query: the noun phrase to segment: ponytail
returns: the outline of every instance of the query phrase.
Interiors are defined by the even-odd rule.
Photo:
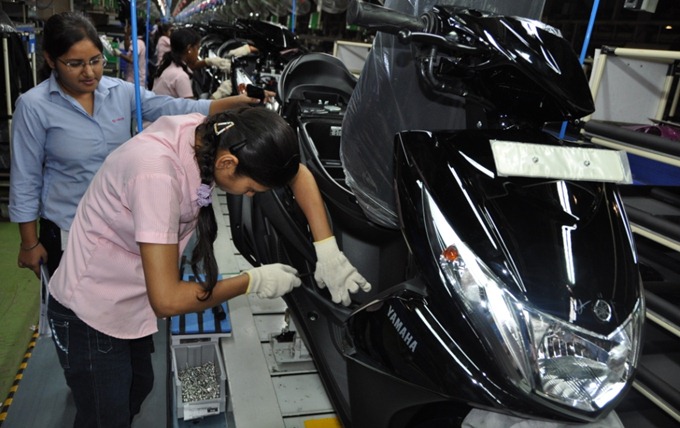
[[[202,301],[209,299],[217,282],[218,273],[218,267],[214,252],[213,244],[217,236],[217,223],[212,205],[208,205],[201,207],[199,211],[196,232],[196,244],[193,250],[190,263],[193,273],[201,272],[205,275],[203,280],[197,275],[200,283],[204,290],[204,295],[198,298]]]
[[[209,117],[196,128],[196,144],[194,148],[196,160],[199,167],[202,184],[210,187],[213,183],[215,161],[220,151],[229,150],[239,161],[234,174],[249,177],[263,186],[271,188],[287,185],[297,174],[300,160],[299,149],[295,133],[279,114],[263,108],[242,108],[226,111]],[[205,277],[201,284],[205,291],[204,296],[198,300],[208,300],[217,281],[218,269],[214,254],[213,244],[217,235],[217,224],[212,206],[206,202],[206,206],[202,206],[199,212],[197,227],[197,242],[191,257],[191,267],[194,272],[203,272]]]
[[[203,272],[204,279],[196,275],[204,291],[204,295],[198,299],[202,301],[209,299],[217,282],[218,270],[217,262],[215,258],[213,245],[217,235],[217,223],[211,202],[202,205],[199,211],[196,230],[196,242],[190,261],[193,273]],[[206,185],[211,189],[214,176],[214,166],[218,145],[206,142],[195,148],[195,154],[199,168],[202,186]],[[166,58],[170,56],[170,52],[165,55]]]

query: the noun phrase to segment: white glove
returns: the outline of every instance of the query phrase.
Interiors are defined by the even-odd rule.
[[[107,37],[104,35],[100,35],[99,38],[102,43],[104,49],[104,53],[111,55],[113,54],[113,48]]]
[[[231,68],[231,60],[226,58],[214,57],[209,57],[205,59],[205,62],[208,66],[215,67],[227,72],[230,72]]]
[[[230,79],[227,78],[222,82],[215,92],[211,95],[211,99],[220,99],[232,95],[232,85]]]
[[[265,265],[246,271],[249,277],[249,283],[246,293],[255,293],[261,298],[277,298],[291,291],[292,289],[301,285],[301,281],[297,275],[297,270],[290,266],[277,263]]]
[[[246,44],[240,47],[229,51],[227,54],[228,57],[234,57],[238,58],[247,55],[251,53],[250,46]]]
[[[339,249],[334,236],[328,238],[314,243],[317,259],[316,269],[314,277],[320,288],[328,287],[334,303],[341,303],[345,306],[349,305],[351,301],[349,293],[356,293],[360,287],[362,291],[367,292],[371,290],[371,286],[362,275],[359,274],[354,266],[352,266],[346,257]]]

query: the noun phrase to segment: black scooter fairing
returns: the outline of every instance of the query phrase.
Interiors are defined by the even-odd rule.
[[[400,133],[397,151],[399,201],[404,223],[415,222],[423,224],[422,207],[416,183],[420,182],[430,192],[451,225],[521,301],[530,301],[540,309],[569,322],[570,298],[583,303],[605,298],[615,304],[613,316],[607,324],[593,318],[592,308],[579,312],[573,323],[600,334],[608,334],[629,316],[639,297],[639,275],[632,235],[617,188],[614,184],[580,181],[499,177],[496,172],[489,140],[500,140],[553,145],[570,145],[545,133],[521,131],[466,131],[433,133],[416,131]],[[425,234],[409,225],[404,231],[411,248],[431,248],[424,240]],[[421,262],[438,259],[438,255],[423,255]]]
[[[604,336],[617,329],[633,311],[641,295],[638,267],[630,231],[616,187],[610,184],[500,177],[496,175],[489,139],[499,139],[547,144],[567,144],[546,134],[513,133],[493,131],[425,132],[400,132],[396,151],[398,199],[404,233],[422,274],[427,297],[414,297],[409,300],[390,298],[365,307],[348,319],[349,334],[354,340],[355,358],[375,369],[461,402],[472,402],[504,412],[511,411],[538,418],[564,419],[566,415],[579,422],[591,421],[612,409],[615,401],[599,412],[589,413],[564,407],[519,390],[498,370],[493,348],[467,320],[459,299],[452,297],[437,264],[440,255],[432,253],[425,228],[423,189],[429,192],[451,226],[506,286],[517,299],[543,312]],[[611,320],[604,322],[596,316],[593,302],[604,299],[613,309]]]
[[[585,73],[572,47],[554,28],[537,21],[516,17],[501,16],[450,6],[438,6],[425,15],[431,19],[430,27],[437,27],[436,32],[445,36],[454,35],[455,43],[470,47],[470,51],[455,49],[450,58],[443,55],[433,73],[438,79],[455,84],[459,80],[465,82],[467,97],[475,93],[475,99],[483,99],[493,104],[496,110],[501,113],[534,120],[538,123],[575,119],[591,114],[594,110],[594,104]]]

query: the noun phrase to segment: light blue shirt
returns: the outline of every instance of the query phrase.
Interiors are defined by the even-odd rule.
[[[51,77],[18,98],[12,126],[9,215],[12,222],[20,223],[34,221],[40,216],[51,220],[64,230],[69,230],[79,202],[93,177],[108,154],[130,138],[132,122],[136,115],[135,86],[120,79],[103,76],[95,92],[94,113],[91,117],[75,99],[63,92],[53,73]],[[196,113],[209,114],[210,100],[190,100],[157,95],[150,91],[141,88],[142,118],[147,121],[153,121],[163,115]]]

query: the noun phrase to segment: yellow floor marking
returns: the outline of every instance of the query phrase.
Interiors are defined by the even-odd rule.
[[[342,428],[341,424],[337,418],[333,417],[334,418],[326,418],[310,420],[306,420],[304,423],[304,428]]]

